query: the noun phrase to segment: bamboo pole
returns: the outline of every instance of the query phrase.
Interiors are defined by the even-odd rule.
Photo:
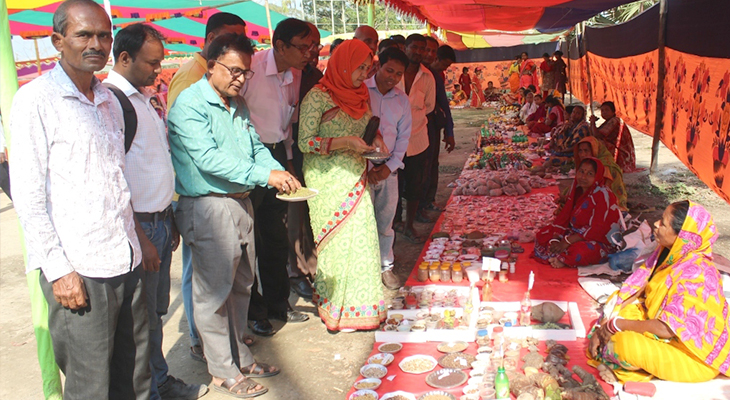
[[[2,114],[5,118],[2,119],[7,144],[11,144],[10,137],[9,125],[10,117],[10,111],[14,95],[18,89],[17,71],[16,69],[12,46],[6,0],[0,0],[0,109]]]
[[[663,112],[665,100],[664,97],[666,69],[665,61],[666,55],[666,32],[667,10],[667,0],[660,0],[658,44],[658,62],[657,83],[655,121],[652,146],[652,153],[650,167],[650,173],[655,173],[658,165],[658,157],[659,145],[661,138],[661,133],[663,129]]]
[[[36,60],[37,72],[39,76],[42,75],[42,69],[38,44],[37,38],[33,38],[35,51]]]
[[[374,23],[375,19],[375,12],[374,1],[376,0],[370,0],[368,3],[368,25],[374,28],[375,27]]]
[[[312,0],[314,17],[314,26],[318,28],[317,14],[316,1],[317,0]]]
[[[266,13],[269,36],[271,43],[272,48],[274,46],[273,39],[273,32],[271,19],[269,3],[268,0],[265,0],[265,9]]]
[[[331,26],[332,32],[333,34],[337,33],[335,31],[334,10],[334,0],[330,0],[331,6]]]
[[[346,33],[347,33],[347,23],[345,9],[345,2],[346,1],[342,0],[341,4],[342,6],[342,16],[343,30],[343,34]]]
[[[587,37],[586,33],[585,22],[581,22],[582,28],[583,46],[585,55],[587,80],[589,95],[589,102],[588,107],[590,110],[592,116],[594,115],[593,108],[593,96],[592,79],[587,44]]]

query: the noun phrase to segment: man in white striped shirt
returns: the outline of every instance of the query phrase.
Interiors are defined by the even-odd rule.
[[[161,63],[164,58],[163,36],[159,31],[146,24],[132,24],[119,31],[115,38],[113,52],[115,64],[104,83],[130,102],[135,112],[137,122],[134,138],[126,154],[126,167],[124,171],[131,193],[131,202],[135,217],[135,224],[142,251],[149,320],[150,346],[150,363],[152,371],[151,400],[168,399],[197,399],[208,391],[206,385],[190,385],[168,374],[168,366],[162,351],[162,316],[167,313],[170,297],[170,269],[172,253],[178,246],[180,236],[176,228],[171,204],[174,192],[174,172],[164,123],[149,101],[154,93],[145,87],[152,85],[161,70]],[[135,127],[125,125],[125,136],[129,136],[127,131]]]

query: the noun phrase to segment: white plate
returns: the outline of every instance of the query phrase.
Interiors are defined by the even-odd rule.
[[[402,391],[397,391],[393,392],[387,393],[382,396],[380,400],[387,400],[395,397],[399,395],[404,397],[410,400],[416,400],[416,396],[414,394]]]
[[[363,153],[362,156],[364,158],[373,161],[380,161],[387,160],[390,156],[390,154],[388,153],[374,151],[372,152]]]
[[[432,371],[438,364],[437,360],[434,357],[426,355],[414,355],[405,358],[398,364],[401,370],[404,372],[412,374],[421,374]],[[412,372],[404,370],[404,364],[410,361],[415,360],[419,359],[428,361],[432,363],[432,367],[430,369],[418,372]]]
[[[369,377],[365,375],[365,371],[366,371],[370,369],[374,369],[378,371],[377,373],[370,377],[381,379],[387,374],[387,368],[381,365],[377,364],[367,364],[360,369],[360,372],[363,377],[367,378]]]
[[[298,202],[305,201],[314,197],[318,195],[319,191],[315,189],[307,189],[315,193],[302,197],[291,198],[281,193],[277,193],[276,198],[283,201],[288,202]]]
[[[394,359],[394,355],[387,353],[378,353],[368,358],[368,364],[375,364],[379,365],[388,366]],[[403,329],[406,331],[410,331],[410,326],[407,326]]]
[[[458,260],[459,259],[461,261],[475,261],[480,259],[481,258],[479,255],[473,254],[466,254],[459,256]]]
[[[380,387],[380,386],[382,382],[380,379],[374,378],[366,378],[356,382],[353,386],[355,389],[362,390],[375,390]],[[367,382],[368,383],[378,384],[375,386],[371,387],[367,389],[360,389],[358,388],[358,384],[362,382],[363,383]]]
[[[362,396],[366,394],[369,394],[375,397],[376,400],[378,399],[378,393],[372,390],[358,390],[350,395],[348,399],[351,400],[356,400]]]

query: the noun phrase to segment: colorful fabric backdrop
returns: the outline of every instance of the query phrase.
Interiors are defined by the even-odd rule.
[[[661,140],[691,170],[704,182],[730,203],[730,179],[726,179],[730,154],[730,47],[721,44],[730,36],[730,2],[703,0],[688,2],[680,0],[668,0],[668,7],[664,91],[664,103]],[[586,65],[590,62],[594,102],[614,101],[618,115],[634,128],[649,135],[655,133],[658,75],[658,4],[631,22],[609,28],[585,30],[588,47],[587,55],[571,51],[570,78],[572,94],[584,102],[588,102],[589,96]]]

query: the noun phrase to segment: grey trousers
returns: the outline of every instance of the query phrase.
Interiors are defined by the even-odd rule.
[[[139,266],[129,273],[111,278],[92,278],[82,277],[89,298],[87,308],[74,311],[65,308],[54,299],[52,286],[41,272],[39,280],[49,306],[49,325],[56,361],[66,378],[64,392],[64,400],[108,399],[149,400],[150,394],[151,374],[149,360],[149,333],[145,291],[142,279],[143,267]]]
[[[209,373],[216,378],[234,378],[240,374],[239,367],[251,365],[255,359],[243,340],[254,276],[255,254],[253,208],[250,199],[240,200],[208,196],[191,198],[181,196],[176,213],[176,223],[185,243],[191,248],[193,270],[192,293],[194,317],[203,345]]]

